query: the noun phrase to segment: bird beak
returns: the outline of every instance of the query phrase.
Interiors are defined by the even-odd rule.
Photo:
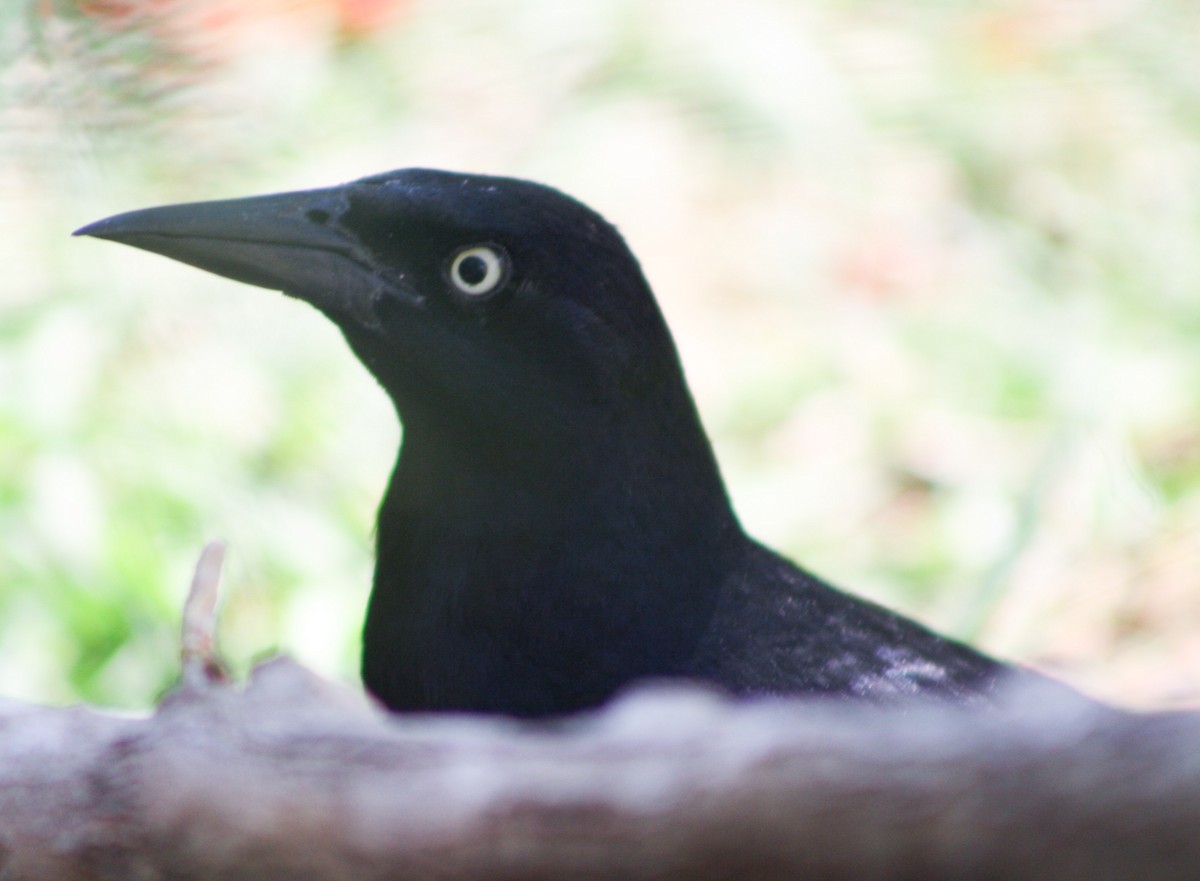
[[[347,186],[229,200],[200,202],[159,207],[119,214],[82,227],[73,233],[114,241],[153,252],[238,281],[283,292],[309,302],[340,323],[348,316],[366,328],[379,326],[374,307],[387,285],[365,249],[341,222],[349,208]]]

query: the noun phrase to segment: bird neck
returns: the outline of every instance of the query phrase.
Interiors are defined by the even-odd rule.
[[[517,448],[419,421],[406,424],[403,446],[379,515],[376,579],[364,636],[364,676],[373,686],[373,678],[407,668],[426,691],[411,696],[412,707],[430,706],[440,668],[512,669],[516,658],[530,665],[532,679],[542,679],[573,663],[581,707],[603,698],[620,683],[644,675],[670,675],[693,650],[743,536],[732,512],[712,451],[686,390],[671,406],[621,413],[624,424],[607,424],[574,437],[552,436]],[[477,693],[443,696],[444,706],[481,706],[510,685],[479,684]],[[578,677],[579,657],[589,658],[587,677]],[[493,667],[478,660],[489,653],[504,659]],[[394,696],[403,690],[393,682],[388,691]],[[530,697],[528,708],[536,712],[538,698]],[[531,694],[549,693],[530,684]]]
[[[391,524],[471,542],[462,551],[472,553],[490,538],[528,532],[556,545],[574,528],[572,549],[608,540],[635,547],[643,542],[675,541],[695,551],[695,543],[710,533],[722,534],[736,523],[714,455],[689,398],[663,407],[652,402],[631,412],[628,408],[607,418],[542,422],[536,431],[514,433],[467,426],[463,421],[405,421],[403,443],[379,518],[381,539]]]

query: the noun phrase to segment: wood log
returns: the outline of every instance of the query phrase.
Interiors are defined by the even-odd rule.
[[[0,705],[0,879],[273,879],[768,879],[1189,879],[1200,877],[1200,714],[1135,715],[1036,694],[1015,694],[1003,710],[983,714],[920,705],[904,711],[816,701],[735,702],[699,688],[666,685],[641,688],[595,714],[542,726],[465,716],[388,716],[354,691],[324,681],[288,660],[275,660],[256,669],[245,688],[220,683],[184,687],[144,719],[9,703]]]
[[[461,715],[388,715],[354,689],[333,684],[282,658],[257,667],[244,687],[227,681],[212,656],[218,546],[205,552],[185,611],[182,685],[149,716],[135,717],[0,701],[0,881],[79,879],[254,879],[505,879],[810,879],[858,881],[1200,879],[1200,713],[1134,714],[1106,708],[1060,689],[1038,686],[1008,694],[998,710],[972,711],[922,704],[894,709],[816,699],[737,701],[695,686],[663,683],[643,686],[594,713],[541,725]]]

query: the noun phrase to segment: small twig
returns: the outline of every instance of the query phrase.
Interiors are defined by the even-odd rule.
[[[226,549],[224,542],[216,540],[206,544],[199,556],[183,611],[181,642],[182,679],[185,687],[202,687],[214,682],[223,682],[228,679],[225,669],[215,654],[216,608],[219,593],[220,576]]]
[[[1055,489],[1074,447],[1075,433],[1071,424],[1060,430],[1048,445],[1018,503],[1016,522],[1006,542],[996,557],[987,567],[974,594],[968,598],[968,606],[953,633],[956,637],[970,641],[977,640],[1003,596],[1014,569],[1037,536],[1041,516],[1051,492]]]

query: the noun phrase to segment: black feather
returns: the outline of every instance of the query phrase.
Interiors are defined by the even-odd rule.
[[[391,397],[405,426],[403,446],[379,513],[376,575],[364,632],[363,678],[368,688],[394,710],[457,709],[540,716],[595,706],[633,680],[670,675],[714,682],[739,695],[814,693],[883,700],[920,695],[964,703],[982,703],[1013,669],[892,613],[836,590],[747,538],[736,520],[663,317],[635,259],[615,229],[592,210],[553,189],[526,181],[404,169],[329,189],[133,212],[94,224],[79,232],[114,239],[307,300],[327,314]],[[499,267],[496,288],[478,295],[462,291],[451,278],[456,254],[477,244]],[[481,279],[485,262],[477,258],[471,277]]]

